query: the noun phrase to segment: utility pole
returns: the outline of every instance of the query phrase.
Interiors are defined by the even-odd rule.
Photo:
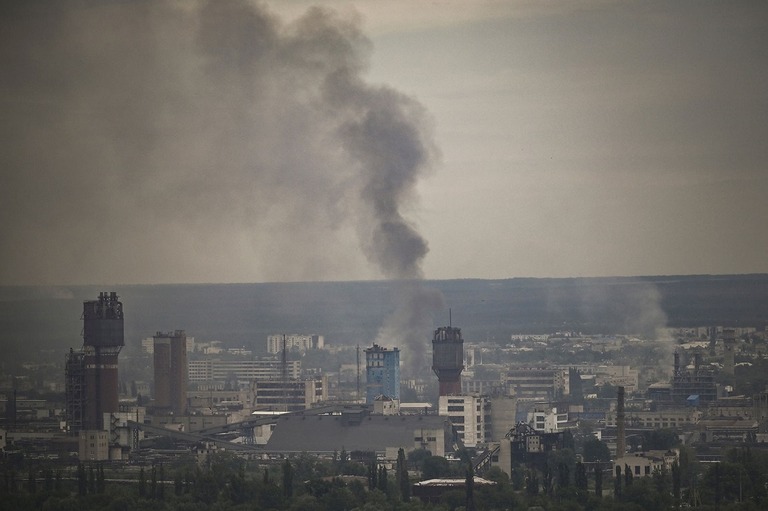
[[[360,403],[361,396],[360,395],[360,347],[357,343],[356,352],[356,397],[357,403]]]

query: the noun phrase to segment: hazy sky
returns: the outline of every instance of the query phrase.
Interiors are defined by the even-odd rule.
[[[768,2],[682,1],[332,1],[228,2],[114,1],[45,2],[3,1],[0,15],[0,284],[239,282],[427,277],[436,279],[768,272]]]

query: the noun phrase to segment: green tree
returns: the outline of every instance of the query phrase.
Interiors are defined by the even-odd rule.
[[[289,499],[293,496],[293,468],[289,460],[286,460],[283,465],[283,496]]]
[[[603,484],[603,472],[602,468],[599,464],[595,466],[594,475],[595,473],[595,494],[598,498],[602,498]]]
[[[583,446],[583,459],[587,462],[608,462],[611,458],[610,450],[605,442],[593,437],[593,438],[584,441]]]
[[[146,497],[146,479],[144,469],[142,466],[139,473],[138,491],[139,497],[143,498]]]
[[[97,493],[102,494],[105,492],[105,482],[104,467],[101,463],[98,467],[97,472],[96,489]]]
[[[643,451],[654,450],[668,450],[674,447],[680,443],[677,431],[676,430],[667,428],[668,429],[656,429],[643,432],[642,437],[642,447]]]
[[[447,459],[440,456],[431,456],[423,460],[422,467],[422,477],[425,479],[433,479],[448,476],[451,474],[451,468]]]
[[[465,507],[466,511],[475,511],[474,490],[474,474],[471,462],[466,471],[465,483],[466,499],[466,505]]]
[[[673,501],[675,509],[679,509],[681,501],[680,502],[681,494],[681,473],[679,464],[677,460],[675,460],[672,465],[672,489]]]
[[[577,462],[576,466],[575,479],[575,484],[578,490],[584,493],[588,490],[588,479],[586,469],[582,462]]]
[[[29,468],[28,475],[27,490],[29,494],[35,494],[37,490],[36,479],[36,474],[33,468]]]
[[[560,462],[558,465],[558,488],[564,488],[570,486],[570,472],[567,464]]]
[[[396,464],[396,477],[400,495],[401,501],[408,501],[410,498],[410,482],[405,455],[403,448],[399,448]]]
[[[82,463],[78,463],[77,475],[78,485],[78,495],[82,497],[87,494],[87,477],[84,465]]]
[[[174,479],[174,493],[177,497],[182,495],[183,493],[184,486],[182,477],[180,472],[176,472]]]
[[[526,483],[526,493],[530,496],[535,496],[539,494],[539,483],[538,476],[535,470],[530,470],[527,472]]]
[[[380,490],[386,495],[388,494],[388,475],[387,470],[385,466],[381,466],[379,469],[378,484],[377,488]]]
[[[164,500],[165,496],[164,470],[164,467],[161,463],[158,469],[158,478],[156,496],[157,500]]]

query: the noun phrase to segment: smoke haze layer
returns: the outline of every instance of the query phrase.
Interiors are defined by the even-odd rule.
[[[190,281],[243,281],[320,280],[347,278],[419,279],[427,245],[407,216],[413,203],[415,184],[430,168],[436,154],[428,118],[418,102],[390,88],[367,83],[363,78],[372,48],[357,20],[317,7],[288,23],[278,18],[260,3],[230,0],[203,2],[3,2],[0,15],[0,85],[4,114],[0,122],[4,184],[0,189],[0,283],[81,283]]]

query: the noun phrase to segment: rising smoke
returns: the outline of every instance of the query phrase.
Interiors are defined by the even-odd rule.
[[[405,215],[413,201],[416,182],[430,168],[436,156],[427,115],[416,101],[388,87],[370,84],[363,79],[371,49],[355,18],[343,18],[326,9],[312,8],[294,22],[283,22],[261,3],[234,0],[199,2],[149,1],[100,2],[84,0],[68,2],[5,1],[0,8],[0,88],[4,108],[1,155],[5,183],[0,192],[0,212],[5,220],[0,231],[0,281],[8,283],[70,283],[277,280],[326,280],[381,276],[403,282],[400,305],[380,334],[387,344],[407,343],[415,326],[420,346],[441,298],[417,284],[428,245]],[[379,270],[371,273],[357,254],[361,253]],[[424,366],[423,348],[412,364]]]

